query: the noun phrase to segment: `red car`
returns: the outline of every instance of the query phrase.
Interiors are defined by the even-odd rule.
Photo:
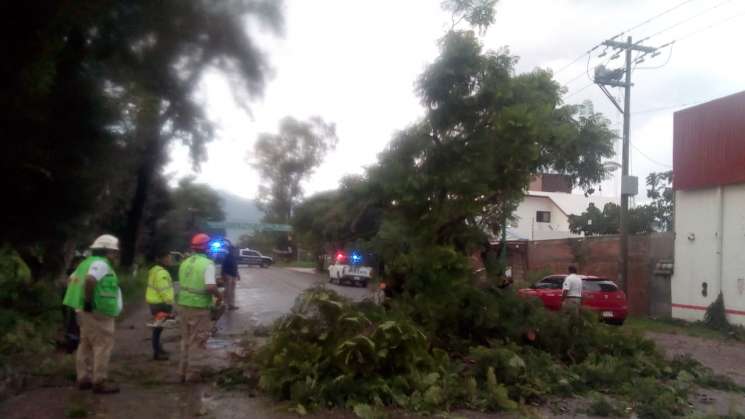
[[[613,282],[605,278],[580,275],[583,280],[582,306],[586,309],[598,312],[602,320],[608,323],[620,325],[625,321],[628,313],[627,299],[625,293]],[[547,276],[528,288],[518,289],[518,295],[525,297],[535,297],[540,298],[547,309],[557,311],[561,309],[562,295],[562,287],[566,274]]]

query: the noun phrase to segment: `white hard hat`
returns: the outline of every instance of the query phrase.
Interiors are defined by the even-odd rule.
[[[116,250],[120,250],[118,245],[119,241],[116,237],[112,235],[104,234],[95,239],[89,249],[101,249]]]

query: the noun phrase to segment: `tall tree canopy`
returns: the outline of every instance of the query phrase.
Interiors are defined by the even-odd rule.
[[[417,263],[436,258],[446,261],[453,250],[467,252],[471,244],[484,242],[484,229],[497,230],[505,213],[509,213],[522,198],[523,192],[531,177],[537,173],[549,171],[568,175],[575,186],[587,189],[606,177],[601,160],[613,155],[612,142],[614,138],[606,120],[587,107],[564,105],[561,99],[562,89],[549,72],[541,70],[516,75],[514,68],[517,59],[506,50],[485,51],[473,31],[449,31],[440,42],[440,56],[424,71],[417,84],[417,92],[426,110],[425,117],[398,133],[379,157],[379,162],[368,170],[363,181],[351,185],[352,191],[339,192],[339,203],[329,210],[328,203],[310,200],[308,210],[343,212],[348,219],[347,226],[374,207],[379,211],[378,229],[371,239],[378,252],[383,254],[393,272],[399,270],[410,279]],[[300,208],[297,215],[309,219],[305,208]],[[345,206],[354,210],[346,212],[336,210]]]
[[[311,174],[322,162],[327,152],[335,147],[338,140],[334,124],[326,123],[319,117],[313,117],[306,121],[301,121],[286,116],[280,123],[279,132],[275,134],[264,133],[259,136],[255,146],[253,165],[260,173],[264,183],[259,185],[259,205],[265,213],[265,219],[271,222],[288,223],[294,207],[303,196],[301,181]]]
[[[126,219],[122,231],[123,263],[132,262],[150,193],[159,181],[158,172],[166,159],[167,145],[175,139],[189,146],[195,166],[205,155],[205,145],[213,135],[197,93],[204,73],[213,71],[224,74],[232,84],[236,99],[245,106],[249,98],[261,94],[269,72],[268,61],[248,29],[259,28],[278,34],[282,28],[282,1],[268,0],[205,1],[201,0],[125,1],[105,0],[78,5],[49,1],[3,4],[2,29],[4,35],[0,113],[8,138],[14,138],[9,151],[0,157],[8,180],[5,190],[15,203],[1,223],[2,239],[18,246],[61,248],[61,242],[80,236],[81,231],[112,228],[96,221],[108,218],[100,213],[115,200],[117,213],[123,210]]]
[[[125,265],[132,262],[145,205],[153,178],[165,158],[167,144],[172,140],[178,140],[188,145],[195,165],[204,157],[205,143],[211,139],[213,130],[195,93],[203,74],[212,70],[222,72],[233,85],[233,91],[239,102],[245,105],[248,97],[261,94],[268,72],[268,65],[265,57],[248,34],[247,26],[254,22],[276,32],[281,28],[281,2],[267,0],[219,1],[171,1],[158,1],[123,2],[103,22],[94,40],[111,66],[112,91],[125,101],[123,119],[132,122],[132,135],[137,141],[135,154],[140,162],[136,174],[136,186],[127,217],[122,260]]]

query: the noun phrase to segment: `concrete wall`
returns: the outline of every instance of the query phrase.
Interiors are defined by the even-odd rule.
[[[527,251],[523,254],[516,253],[510,260],[515,265],[522,263],[528,273],[547,270],[553,273],[565,273],[568,266],[572,264],[577,265],[581,273],[605,277],[614,281],[623,287],[619,279],[619,258],[620,242],[618,236],[604,236],[600,237],[534,241],[527,243]],[[659,233],[649,235],[630,237],[629,249],[629,285],[628,289],[629,307],[632,314],[648,314],[653,303],[650,298],[660,293],[650,293],[650,285],[657,260],[672,259],[673,253],[673,233]],[[521,261],[514,260],[521,257],[525,259]]]
[[[745,184],[739,184],[692,191],[676,190],[675,203],[675,270],[671,284],[673,317],[689,320],[702,320],[707,307],[715,300],[721,290],[724,296],[725,304],[731,322],[745,325]],[[707,288],[706,296],[702,291],[704,283]],[[720,256],[719,249],[720,245],[722,250]]]

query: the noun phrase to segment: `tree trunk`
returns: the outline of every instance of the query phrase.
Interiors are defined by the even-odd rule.
[[[154,133],[148,136],[146,142],[140,165],[137,172],[136,187],[128,213],[125,228],[121,240],[121,264],[123,268],[130,268],[134,264],[140,234],[142,227],[142,221],[149,193],[151,189],[153,179],[158,168],[158,164],[162,153],[162,149],[160,145],[160,140],[157,134],[157,123],[154,129]]]

